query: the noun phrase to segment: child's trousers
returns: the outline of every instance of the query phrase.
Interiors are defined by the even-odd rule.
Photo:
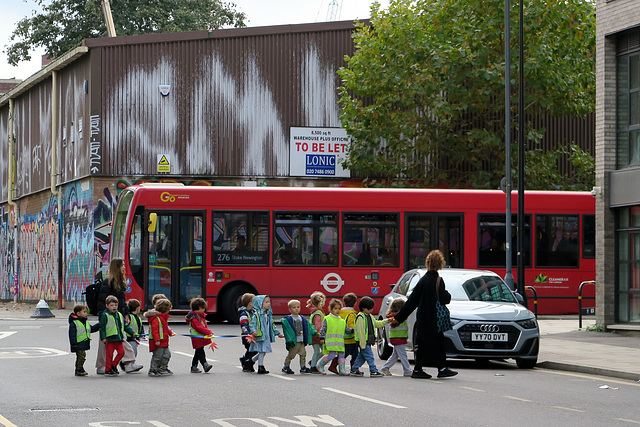
[[[105,346],[106,352],[105,370],[108,371],[112,369],[117,367],[124,355],[123,341],[116,341],[112,342],[107,342]],[[114,358],[114,352],[117,353]]]
[[[384,365],[383,364],[383,369],[388,369],[394,365],[399,359],[403,367],[403,372],[407,373],[411,372],[411,367],[409,362],[405,344],[401,344],[393,347],[393,351],[391,355]]]
[[[86,350],[77,350],[76,353],[76,371],[78,371],[84,368],[84,364],[86,360]]]
[[[171,353],[168,347],[160,347],[153,350],[152,357],[150,363],[150,370],[155,371],[166,370],[168,366],[169,361],[171,357]]]
[[[300,363],[300,368],[306,367],[306,349],[304,343],[298,342],[295,346],[290,348],[288,354],[285,359],[284,366],[289,367],[291,362],[295,357],[297,355],[299,355]]]

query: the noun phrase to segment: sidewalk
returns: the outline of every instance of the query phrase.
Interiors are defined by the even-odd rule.
[[[608,376],[636,381],[640,380],[640,337],[630,337],[608,332],[592,332],[585,329],[595,323],[593,316],[583,316],[583,330],[578,329],[578,315],[574,316],[540,316],[538,320],[541,334],[540,350],[537,367],[596,375]],[[0,330],[3,320],[15,319],[37,321],[46,321],[50,319],[44,318],[31,318],[35,311],[35,304],[29,304],[6,302],[0,301]],[[51,310],[55,317],[51,319],[67,319],[71,310],[67,309],[59,310]]]

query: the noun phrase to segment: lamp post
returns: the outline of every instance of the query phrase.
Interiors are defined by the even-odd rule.
[[[518,281],[517,279],[518,291],[524,299],[525,306],[527,303],[527,299],[525,290],[524,257],[524,223],[525,205],[524,200],[525,178],[525,161],[524,157],[525,145],[525,99],[524,92],[525,88],[524,81],[524,19],[523,6],[524,0],[520,0],[519,11],[519,108],[519,124],[518,141],[519,145],[518,152],[518,211],[517,215],[518,229],[517,243],[518,247],[517,271]]]
[[[511,64],[510,51],[510,0],[505,0],[505,78],[505,133],[506,155],[505,178],[502,187],[506,194],[506,213],[505,222],[506,246],[505,250],[506,258],[506,272],[504,280],[510,289],[514,290],[514,281],[512,271],[512,248],[511,225],[511,193],[512,189],[511,178],[511,112],[510,93],[511,89],[510,80],[510,68]]]

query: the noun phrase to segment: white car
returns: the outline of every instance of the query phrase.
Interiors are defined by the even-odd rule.
[[[489,271],[446,268],[438,271],[453,299],[448,306],[451,317],[452,329],[444,333],[447,358],[469,358],[479,360],[514,358],[519,368],[531,369],[536,365],[539,349],[539,329],[535,314],[517,302],[516,296],[498,275]],[[425,267],[406,271],[396,284],[391,285],[392,291],[384,297],[377,319],[383,319],[391,302],[397,298],[407,299],[418,282],[427,271]],[[377,346],[378,356],[382,359],[388,359],[392,351],[392,347],[389,343],[389,325],[377,331]],[[414,351],[416,309],[408,319],[409,335],[407,350]]]

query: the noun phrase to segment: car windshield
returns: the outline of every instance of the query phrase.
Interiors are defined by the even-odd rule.
[[[502,280],[498,276],[484,275],[470,277],[467,275],[452,275],[445,278],[446,289],[452,294],[452,300],[465,301],[483,301],[506,302],[516,302],[514,295]]]

